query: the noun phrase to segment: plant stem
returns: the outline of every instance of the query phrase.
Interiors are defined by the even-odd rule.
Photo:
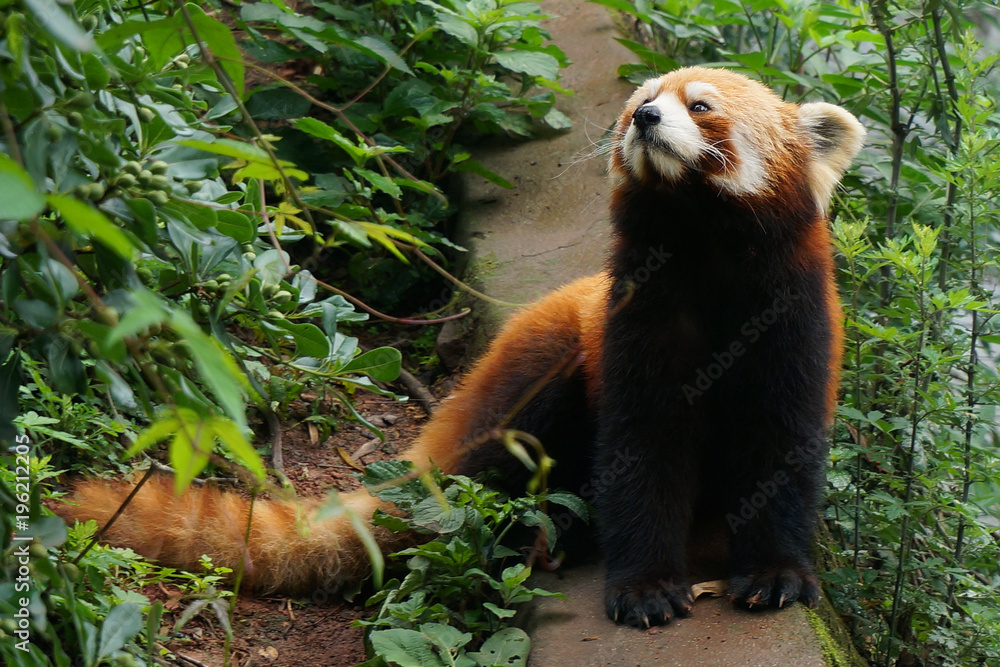
[[[889,633],[886,651],[886,667],[890,665],[893,641],[896,633],[902,594],[905,566],[908,553],[910,508],[908,506],[911,500],[914,482],[914,465],[918,428],[921,420],[920,413],[921,400],[920,389],[923,383],[922,374],[922,361],[926,335],[928,330],[928,319],[926,311],[926,267],[927,257],[921,254],[920,280],[918,287],[918,299],[921,329],[918,338],[917,348],[913,356],[913,371],[912,375],[913,385],[910,409],[910,439],[906,464],[906,479],[904,495],[902,500],[903,516],[900,531],[900,540],[892,604],[889,625]]]

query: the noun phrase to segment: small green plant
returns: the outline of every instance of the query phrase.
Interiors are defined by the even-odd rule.
[[[436,471],[431,480],[413,479],[400,484],[398,480],[412,474],[412,466],[405,462],[387,461],[370,465],[361,481],[380,499],[393,502],[404,516],[377,513],[375,523],[396,531],[414,531],[428,541],[393,554],[392,559],[405,561],[407,573],[402,579],[392,579],[366,603],[379,608],[371,619],[356,623],[369,628],[369,639],[374,655],[396,665],[498,665],[497,652],[507,657],[498,664],[524,665],[530,645],[527,635],[518,628],[508,627],[519,605],[541,596],[564,596],[524,585],[532,570],[522,562],[507,564],[522,555],[504,543],[517,526],[540,529],[548,546],[556,543],[556,528],[544,509],[549,504],[564,506],[585,520],[588,515],[585,503],[574,495],[557,491],[512,499],[465,476],[444,476]]]
[[[33,484],[29,499],[23,498],[15,476],[5,473],[16,470],[16,466],[5,467],[0,477],[0,513],[3,532],[0,543],[0,657],[5,665],[29,667],[52,665],[138,665],[142,656],[149,660],[162,609],[139,594],[125,590],[124,586],[134,575],[138,556],[130,550],[96,546],[80,558],[81,550],[97,528],[93,523],[68,530],[60,518],[47,514],[39,500],[47,494],[40,483]],[[43,461],[33,461],[30,468],[44,471],[35,480],[42,481],[51,471]],[[29,528],[14,521],[26,515]],[[143,624],[143,612],[147,612],[147,625]]]

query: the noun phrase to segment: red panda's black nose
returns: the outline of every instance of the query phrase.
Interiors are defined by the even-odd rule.
[[[658,124],[662,118],[659,108],[652,104],[645,104],[637,109],[633,115],[633,120],[638,130],[645,130]]]

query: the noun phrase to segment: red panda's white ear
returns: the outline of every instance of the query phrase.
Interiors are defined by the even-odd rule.
[[[815,102],[799,105],[799,126],[806,133],[812,145],[813,158],[810,168],[810,180],[814,195],[821,209],[826,210],[833,190],[862,146],[865,130],[859,121],[852,114],[840,107],[824,102]]]

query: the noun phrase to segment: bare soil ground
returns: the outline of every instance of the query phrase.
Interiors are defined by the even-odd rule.
[[[279,596],[257,597],[241,595],[235,602],[234,640],[230,648],[229,666],[236,667],[279,665],[283,667],[349,667],[364,661],[363,629],[351,626],[351,622],[366,615],[363,603],[370,592],[363,591],[351,602],[336,598],[321,604]],[[380,443],[371,431],[356,421],[340,420],[338,429],[324,441],[319,441],[303,419],[312,412],[306,401],[293,402],[283,435],[284,470],[300,495],[306,497],[324,497],[329,489],[350,490],[359,486],[355,476],[359,471],[348,463],[343,454],[362,465],[393,456],[411,442],[428,417],[422,408],[414,402],[400,403],[390,398],[369,394],[357,394],[355,404],[356,410],[385,433],[386,443]],[[225,664],[225,633],[211,611],[206,609],[165,644],[177,665],[216,667]],[[150,586],[142,592],[152,599],[162,601],[166,608],[161,634],[170,635],[177,618],[191,602],[181,598],[178,588]],[[338,405],[323,405],[323,410],[339,410]],[[446,392],[445,381],[434,393]]]

